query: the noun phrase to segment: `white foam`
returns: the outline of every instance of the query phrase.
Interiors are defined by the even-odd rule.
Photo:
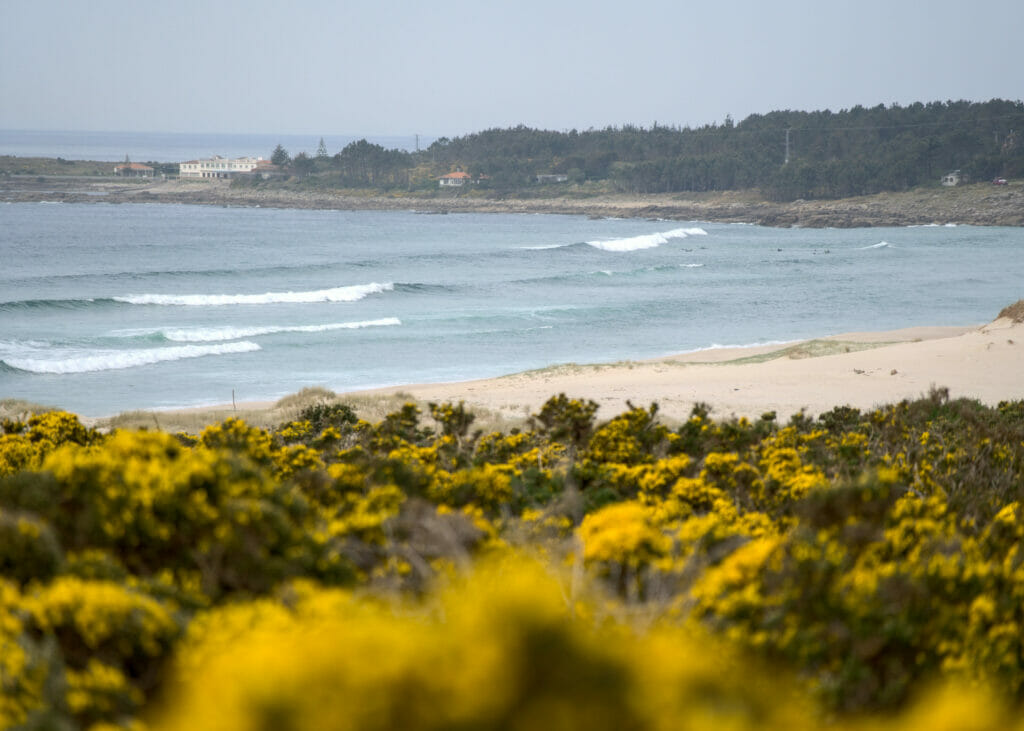
[[[602,250],[614,252],[627,252],[657,247],[673,239],[685,238],[692,235],[707,235],[706,230],[699,228],[679,228],[668,231],[619,239],[591,241],[585,242],[589,245]]]
[[[958,224],[956,223],[947,223],[943,226],[949,228],[954,228],[958,226]]]
[[[4,359],[8,366],[21,370],[43,374],[69,374],[124,369],[163,362],[214,355],[244,353],[260,350],[260,345],[247,341],[214,345],[189,345],[143,350],[94,352],[90,354],[64,354],[63,357],[46,359],[30,358]]]
[[[314,333],[336,330],[355,329],[401,325],[399,318],[389,317],[375,320],[300,326],[229,327],[207,328],[187,328],[165,329],[151,332],[159,332],[169,340],[177,342],[210,342],[225,341],[281,333]]]
[[[574,244],[554,244],[552,245],[545,245],[535,246],[521,247],[525,250],[548,250],[568,247]]]
[[[700,347],[682,351],[678,354],[683,355],[723,349],[748,349],[773,346],[788,345],[800,342],[799,340],[771,340],[740,344],[724,344],[714,343],[708,346]]]
[[[373,283],[302,292],[270,292],[262,294],[200,294],[184,295],[150,294],[133,295],[112,298],[116,301],[139,305],[198,306],[209,306],[298,303],[333,302],[352,302],[360,300],[369,295],[393,290],[393,283]]]
[[[890,247],[889,243],[885,241],[882,241],[877,244],[859,247],[860,250],[864,250],[884,248]]]
[[[23,341],[11,340],[0,340],[0,358],[5,355],[26,353],[27,352],[37,352],[38,350],[51,347],[50,343],[46,341],[30,340]]]

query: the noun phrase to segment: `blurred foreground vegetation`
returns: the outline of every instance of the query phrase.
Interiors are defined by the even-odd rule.
[[[1024,690],[1024,520],[1024,401],[989,407],[936,392],[866,413],[842,406],[816,418],[713,420],[702,404],[675,430],[660,423],[653,404],[598,424],[594,402],[555,396],[521,429],[483,433],[462,404],[405,405],[371,424],[343,403],[325,400],[305,407],[297,418],[267,431],[230,418],[197,434],[88,429],[72,414],[57,411],[4,420],[0,437],[0,727],[34,729],[714,728],[719,729],[1018,728]]]

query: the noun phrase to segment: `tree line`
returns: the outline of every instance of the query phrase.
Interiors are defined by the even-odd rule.
[[[413,155],[401,149],[388,149],[363,139],[351,143],[333,156],[328,155],[324,141],[321,137],[316,156],[311,156],[302,151],[293,157],[279,144],[272,153],[270,159],[273,164],[303,179],[312,177],[322,183],[337,185],[341,187],[361,187],[388,188],[398,185],[409,185],[410,173],[415,164]]]
[[[389,150],[363,140],[350,144],[331,158],[322,142],[315,157],[302,152],[292,158],[279,145],[272,158],[295,175],[345,187],[432,187],[437,176],[458,168],[476,176],[486,174],[488,187],[511,191],[531,186],[539,173],[567,174],[570,183],[602,183],[617,191],[633,193],[703,192],[758,188],[771,199],[830,198],[904,190],[920,185],[937,184],[943,175],[958,169],[970,181],[1024,176],[1024,102],[993,99],[987,102],[950,101],[804,112],[790,110],[751,115],[737,123],[727,116],[723,123],[696,127],[627,125],[597,129],[558,131],[534,129],[526,126],[490,129],[454,138],[441,137],[423,151]]]

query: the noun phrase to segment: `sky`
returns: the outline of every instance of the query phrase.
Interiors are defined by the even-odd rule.
[[[0,0],[0,129],[169,132],[455,136],[494,127],[525,126],[561,130],[628,124],[698,126],[775,110],[817,110],[949,100],[1022,99],[1024,71],[1019,58],[1024,9],[1022,0],[731,0],[579,0],[287,0]]]

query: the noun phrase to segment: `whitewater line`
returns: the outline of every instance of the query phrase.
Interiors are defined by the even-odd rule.
[[[128,331],[132,334],[161,334],[168,340],[178,342],[211,342],[224,341],[282,333],[315,333],[339,330],[359,329],[377,327],[398,326],[402,324],[398,318],[391,317],[374,320],[316,325],[292,326],[264,326],[240,327],[155,329],[146,331]]]
[[[144,294],[113,297],[114,301],[136,305],[196,306],[249,305],[268,304],[331,302],[352,302],[360,300],[369,295],[394,290],[393,283],[374,283],[300,292],[269,292],[261,294],[196,294],[182,295],[160,294]]]
[[[124,369],[164,362],[214,355],[221,355],[253,352],[261,349],[258,344],[246,341],[216,345],[187,345],[164,348],[102,353],[90,355],[71,356],[60,360],[50,359],[6,358],[2,361],[14,369],[41,374],[70,374]]]

